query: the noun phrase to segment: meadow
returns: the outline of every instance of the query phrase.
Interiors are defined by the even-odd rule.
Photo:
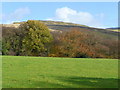
[[[3,88],[117,88],[118,86],[118,60],[116,59],[103,59],[83,58],[70,58],[44,57],[37,57],[19,56],[2,56],[2,74]]]

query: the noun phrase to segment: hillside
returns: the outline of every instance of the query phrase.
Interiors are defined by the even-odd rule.
[[[120,32],[112,31],[108,29],[103,29],[91,27],[88,26],[71,23],[60,22],[52,21],[40,21],[47,25],[52,35],[54,40],[52,46],[49,46],[51,49],[49,53],[50,53],[49,55],[47,54],[45,55],[51,56],[52,53],[52,56],[63,57],[80,57],[81,54],[77,56],[77,53],[78,47],[80,48],[78,49],[82,51],[78,51],[78,52],[82,53],[80,52],[84,53],[82,54],[86,53],[86,56],[83,55],[83,57],[94,57],[114,58],[118,58],[118,36]],[[9,33],[13,34],[13,36],[15,31],[19,32],[19,29],[21,28],[18,28],[22,22],[15,22],[12,24],[3,24],[3,37],[9,38],[8,37]],[[69,36],[73,39],[71,39],[68,37],[66,36]],[[75,54],[72,54],[72,52],[75,52]],[[71,55],[76,55],[76,56],[69,56]],[[67,44],[69,43],[69,46],[68,47]],[[76,49],[76,51],[74,47],[77,47]],[[70,50],[74,50],[74,51],[68,51]],[[69,48],[69,47],[73,47],[74,48]],[[64,40],[67,39],[68,41]],[[70,45],[74,45],[72,46],[70,46]],[[67,51],[65,52],[64,50],[65,50]],[[64,51],[60,51],[61,50],[62,50]],[[77,38],[76,36],[77,34]],[[48,47],[47,45],[46,47]],[[62,47],[63,49],[61,49]],[[59,39],[60,38],[62,39]],[[73,42],[75,43],[72,43]],[[81,45],[83,46],[80,46]]]
[[[116,32],[120,32],[120,27],[117,28],[117,27],[113,28],[107,28],[108,30]]]
[[[118,35],[120,32],[116,31],[118,30],[103,29],[91,27],[84,25],[77,24],[71,23],[62,22],[58,21],[45,21],[39,20],[42,22],[47,25],[51,32],[52,31],[58,31],[59,32],[68,31],[72,29],[79,29],[79,30],[88,34],[94,34],[96,37],[96,35],[104,38],[108,38],[111,39],[112,38],[113,40],[113,37],[116,41],[118,39]],[[10,25],[15,27],[21,25],[19,24],[24,22],[15,22],[12,24]],[[11,26],[9,25],[3,25],[6,26]]]
[[[119,32],[119,30],[117,29],[111,28],[103,29],[91,27],[84,25],[77,24],[71,23],[62,22],[58,21],[43,21],[39,20],[42,22],[47,25],[50,30],[50,31],[57,32],[55,31],[60,32],[67,31],[71,29],[72,28],[78,28],[88,32],[93,33],[91,32],[97,33],[101,35],[102,34],[103,35],[104,33],[106,37],[106,35],[110,36],[115,37],[113,36],[118,36]],[[15,22],[12,24],[2,24],[3,27],[11,27],[18,28],[21,23],[24,23],[22,22]]]
[[[58,21],[45,21],[39,20],[48,26],[50,30],[54,30],[52,31],[57,30],[61,30],[61,31],[65,30],[69,30],[71,28],[76,28],[87,29],[95,31],[98,31],[103,33],[116,34],[119,32],[118,29],[114,28],[109,28],[103,29],[91,27],[84,25],[77,24],[71,23],[62,22]],[[2,24],[3,27],[15,27],[15,28],[19,27],[20,24],[24,22],[15,22],[12,24]]]
[[[71,28],[75,28],[86,29],[91,30],[97,32],[106,33],[114,35],[117,35],[119,31],[118,30],[109,28],[103,29],[91,27],[84,25],[77,24],[71,23],[62,22],[58,21],[45,21],[39,20],[48,26],[51,31],[54,31],[58,30],[62,31],[65,30],[63,31],[68,30]],[[5,27],[15,27],[15,28],[19,27],[20,24],[24,22],[15,22],[12,24],[1,24]]]

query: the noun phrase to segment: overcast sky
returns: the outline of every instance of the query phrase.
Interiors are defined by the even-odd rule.
[[[11,23],[15,21],[19,21],[34,20],[49,20],[60,21],[69,22],[86,25],[94,27],[106,28],[113,27],[117,27],[118,25],[118,3],[116,2],[80,2],[44,2],[9,2],[5,2],[3,3],[2,4],[2,12],[0,15],[0,20],[2,17],[2,23],[7,23],[7,24]]]

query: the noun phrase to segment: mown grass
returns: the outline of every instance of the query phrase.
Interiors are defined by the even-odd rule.
[[[112,59],[97,59],[77,58],[65,58],[39,57],[34,57],[16,56],[2,56],[3,69],[3,88],[117,88],[118,86],[118,60]]]

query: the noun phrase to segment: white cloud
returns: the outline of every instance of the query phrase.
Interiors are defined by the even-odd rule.
[[[0,15],[1,18],[2,16],[2,22],[5,23],[11,23],[15,21],[19,21],[24,18],[24,17],[30,13],[30,9],[27,7],[23,7],[25,8],[19,8],[14,11],[13,12],[8,14],[4,13],[5,14]]]
[[[58,8],[56,11],[56,15],[58,19],[63,19],[65,21],[69,21],[70,18],[69,17],[77,14],[77,12],[76,11],[66,7],[62,7],[64,8]]]
[[[102,27],[102,25],[98,18],[103,18],[104,16],[104,15],[102,12],[100,15],[96,16],[91,14],[92,13],[87,12],[77,11],[73,9],[67,7],[64,7],[56,9],[55,16],[56,17],[49,18],[46,20],[51,20],[60,21],[69,22],[81,24],[95,27]]]

